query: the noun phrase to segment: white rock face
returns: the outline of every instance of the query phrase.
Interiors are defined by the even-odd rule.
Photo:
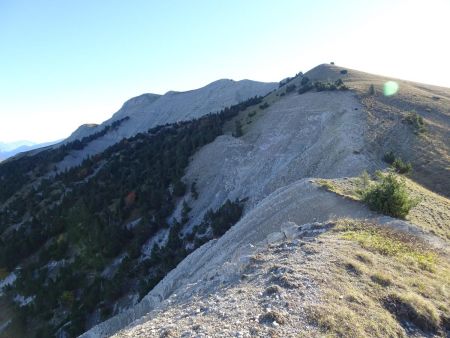
[[[124,121],[119,128],[92,142],[80,151],[74,151],[58,165],[58,169],[63,170],[79,164],[89,155],[94,155],[125,138],[133,136],[140,132],[144,132],[153,127],[160,125],[197,118],[212,112],[217,112],[224,108],[238,103],[251,97],[264,95],[277,87],[277,83],[264,83],[247,80],[237,81],[222,79],[201,88],[184,92],[169,92],[164,95],[150,94],[144,94],[129,100],[123,105],[121,109],[108,120],[97,126],[87,125],[81,127],[68,138],[66,142],[82,138],[99,131],[113,122],[128,116],[129,120]]]
[[[305,177],[320,177],[324,178],[358,176],[364,169],[371,170],[378,168],[381,164],[378,158],[373,158],[364,136],[366,125],[366,115],[361,112],[362,108],[351,92],[319,92],[300,95],[294,94],[285,97],[268,108],[251,124],[243,137],[237,138],[227,135],[220,136],[213,142],[202,148],[194,157],[188,168],[184,179],[189,186],[195,180],[200,197],[196,200],[189,198],[187,202],[191,208],[191,224],[199,224],[207,209],[218,209],[227,199],[248,198],[247,207],[251,208],[275,190]]]
[[[239,139],[225,134],[200,150],[194,157],[187,170],[184,180],[189,184],[196,180],[199,196],[196,201],[187,196],[191,208],[191,224],[198,224],[206,210],[219,208],[227,199],[248,198],[246,216],[217,241],[211,241],[192,253],[161,281],[136,307],[105,322],[87,332],[83,337],[102,337],[107,336],[158,307],[173,294],[178,294],[177,303],[197,294],[208,294],[209,290],[238,276],[250,255],[263,246],[296,236],[298,225],[309,224],[303,228],[306,236],[315,236],[314,222],[324,222],[334,217],[367,218],[373,214],[359,203],[345,200],[310,183],[310,177],[338,177],[358,175],[363,169],[376,167],[380,164],[372,157],[364,137],[365,115],[361,114],[362,107],[351,93],[339,92],[323,92],[287,95],[262,112]]]

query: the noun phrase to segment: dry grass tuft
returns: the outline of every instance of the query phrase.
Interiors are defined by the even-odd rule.
[[[278,324],[282,325],[285,324],[286,321],[283,315],[280,313],[276,311],[272,310],[273,311],[269,311],[259,317],[259,322],[262,324],[272,324],[275,322]]]
[[[391,293],[383,301],[384,306],[392,313],[396,316],[399,321],[410,323],[423,331],[428,332],[435,333],[440,330],[440,316],[435,306],[430,302],[421,297],[416,294],[410,293],[405,294]]]
[[[342,239],[357,241],[363,248],[386,255],[393,256],[399,259],[413,263],[423,270],[434,272],[438,255],[422,241],[417,237],[411,234],[386,227],[382,227],[368,223],[355,223],[343,223],[334,229],[341,232]]]
[[[356,259],[363,263],[367,265],[373,265],[373,261],[372,258],[366,253],[360,252],[355,255]]]
[[[361,276],[363,273],[364,268],[363,268],[361,264],[360,264],[355,261],[347,261],[344,263],[344,267],[349,274],[352,275],[357,276]]]
[[[280,294],[281,292],[281,288],[277,285],[272,285],[265,289],[265,294],[269,296],[276,294]]]
[[[389,286],[393,284],[391,277],[386,274],[381,272],[377,272],[370,277],[372,281],[380,285],[385,287]]]

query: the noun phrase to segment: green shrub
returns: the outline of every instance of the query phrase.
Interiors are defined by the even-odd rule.
[[[392,164],[391,166],[397,173],[404,174],[410,174],[412,171],[412,167],[411,163],[402,161],[400,158],[396,158]]]
[[[413,127],[416,133],[424,133],[426,130],[424,121],[422,117],[423,116],[421,116],[415,112],[411,112],[406,116],[405,121]]]
[[[393,151],[388,151],[390,152],[385,153],[383,157],[383,161],[389,164],[394,171],[401,174],[410,174],[412,171],[412,164],[409,162],[404,162],[401,158],[396,156]]]
[[[368,189],[364,194],[363,199],[371,209],[394,217],[405,218],[406,216],[413,207],[417,205],[418,201],[409,197],[408,193],[406,190],[404,181],[396,178],[394,174],[390,173],[387,175],[382,177],[380,182]]]
[[[396,157],[393,151],[388,151],[390,152],[385,153],[383,157],[383,161],[389,164],[391,164],[395,161]]]
[[[340,73],[344,75],[348,73],[349,72],[345,69],[341,70]]]
[[[315,90],[316,89],[318,92],[323,91],[332,91],[337,89],[337,87],[332,83],[326,82],[322,82],[318,81],[314,83]]]
[[[323,91],[345,90],[348,90],[348,87],[343,83],[342,79],[339,79],[334,82],[322,82],[318,81],[314,83],[314,86],[315,88],[318,92]]]
[[[258,107],[261,109],[265,109],[269,107],[269,104],[266,102],[262,104]]]

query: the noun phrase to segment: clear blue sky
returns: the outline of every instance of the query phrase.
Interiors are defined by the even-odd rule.
[[[246,78],[263,81],[278,81],[299,71],[306,71],[318,64],[331,61],[351,68],[450,87],[450,60],[448,41],[450,5],[446,0],[413,1],[409,0],[348,1],[237,1],[191,0],[187,1],[43,0],[0,0],[0,141],[22,140],[45,141],[67,137],[79,124],[94,122],[98,123],[108,118],[129,98],[145,92],[163,93],[169,90],[186,90],[200,87],[219,78],[241,79]]]

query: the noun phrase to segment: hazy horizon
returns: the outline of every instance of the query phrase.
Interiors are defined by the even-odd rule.
[[[379,1],[375,3],[364,3],[353,0],[343,3],[328,1],[309,2],[285,1],[276,4],[266,1],[212,3],[204,1],[162,3],[149,1],[137,1],[130,4],[117,1],[109,1],[65,3],[21,1],[5,1],[0,4],[0,38],[4,51],[0,56],[0,142],[10,142],[24,139],[39,143],[68,137],[80,124],[104,122],[129,98],[145,93],[163,94],[169,90],[182,91],[198,88],[221,78],[246,79],[268,82],[275,82],[301,71],[305,72],[319,64],[334,61],[337,65],[386,76],[441,86],[450,87],[450,67],[445,66],[450,55],[445,45],[446,32],[450,31],[450,24],[445,17],[450,11],[450,4],[442,0],[425,2],[415,1]]]

